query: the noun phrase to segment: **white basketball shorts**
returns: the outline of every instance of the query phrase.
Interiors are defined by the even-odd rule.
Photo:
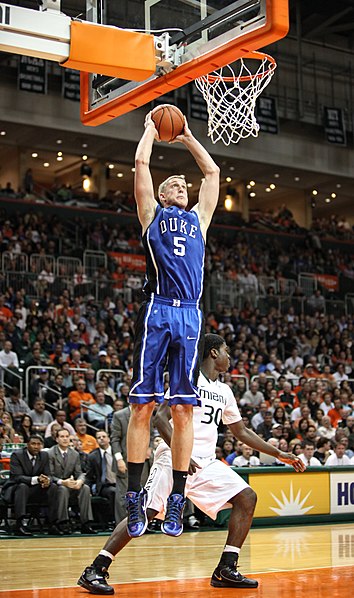
[[[213,458],[200,459],[193,456],[194,461],[201,467],[192,476],[188,475],[186,486],[186,496],[202,511],[215,520],[219,511],[233,506],[228,501],[249,486],[235,471],[220,461]],[[148,502],[147,507],[159,512],[158,517],[163,517],[167,499],[172,489],[173,484],[172,471],[172,458],[170,449],[165,443],[161,443],[157,448],[150,474],[145,486],[148,493]]]

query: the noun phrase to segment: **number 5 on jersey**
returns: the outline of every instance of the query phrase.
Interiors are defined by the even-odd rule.
[[[185,237],[179,237],[175,236],[173,239],[174,245],[175,246],[174,250],[174,254],[178,256],[184,256],[186,252],[186,249],[185,244],[186,240]]]

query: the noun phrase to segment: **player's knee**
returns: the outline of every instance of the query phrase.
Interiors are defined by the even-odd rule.
[[[154,403],[148,403],[146,404],[132,404],[131,409],[131,419],[134,423],[139,425],[148,424],[150,421],[151,415],[154,408]]]
[[[257,495],[253,489],[248,487],[245,491],[245,493],[246,501],[248,510],[253,513],[255,509],[257,501]]]
[[[193,417],[193,406],[189,405],[172,405],[171,408],[172,418],[175,426],[184,428],[192,421]]]
[[[244,512],[252,515],[255,509],[257,501],[257,496],[253,489],[249,487],[244,490],[237,495],[233,504]]]

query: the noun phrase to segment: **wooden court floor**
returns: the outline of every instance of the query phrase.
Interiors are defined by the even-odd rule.
[[[354,577],[354,523],[332,525],[258,529],[252,529],[241,553],[240,572],[259,580],[258,590],[239,590],[211,588],[209,584],[211,574],[218,561],[226,535],[226,531],[184,533],[180,538],[169,538],[162,534],[148,535],[131,542],[117,558],[110,569],[110,583],[115,586],[116,595],[122,598],[178,598],[182,597],[201,598],[225,598],[238,594],[245,598],[352,598]],[[0,545],[0,597],[14,598],[84,598],[90,594],[75,584],[84,566],[91,562],[105,541],[105,537],[99,536],[84,537],[74,536],[62,538],[39,538],[3,540]]]

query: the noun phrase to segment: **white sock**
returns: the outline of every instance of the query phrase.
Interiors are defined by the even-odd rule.
[[[229,545],[225,545],[223,552],[230,552],[239,554],[241,549],[237,547]]]

